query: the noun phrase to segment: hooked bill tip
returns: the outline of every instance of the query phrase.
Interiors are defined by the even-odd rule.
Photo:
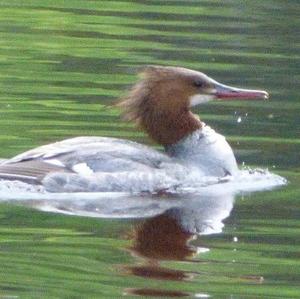
[[[265,91],[262,93],[264,93],[263,97],[265,100],[269,99],[269,93]]]

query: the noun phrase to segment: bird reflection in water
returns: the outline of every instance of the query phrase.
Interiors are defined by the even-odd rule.
[[[166,260],[185,260],[195,254],[197,250],[188,244],[188,242],[194,234],[183,230],[175,218],[168,214],[168,210],[163,214],[147,220],[145,222],[138,224],[134,231],[134,235],[133,246],[130,248],[132,253],[136,256],[145,258],[146,264],[145,266],[137,267],[131,267],[133,274],[141,276],[147,276],[164,279],[163,278],[175,280],[181,280],[188,277],[180,271],[165,269],[159,267],[159,261]]]
[[[219,199],[219,203],[214,203],[213,198],[209,196],[200,198],[195,202],[193,198],[187,205],[168,209],[161,214],[141,222],[137,224],[132,233],[132,245],[129,249],[133,256],[137,258],[139,264],[132,266],[124,266],[123,271],[128,274],[145,278],[150,279],[173,281],[185,281],[190,280],[199,273],[173,269],[160,266],[161,261],[174,261],[199,262],[199,259],[196,260],[192,258],[200,252],[205,251],[199,235],[203,234],[212,233],[214,229],[218,231],[221,221],[228,216],[232,206],[233,197],[226,197],[225,201]],[[125,290],[125,294],[160,297],[160,296],[179,297],[190,296],[191,294],[181,291],[144,288],[131,288]],[[197,246],[190,244],[193,239]],[[219,224],[213,223],[214,218]],[[225,202],[227,209],[224,209]],[[205,205],[201,207],[199,203]],[[214,211],[216,213],[209,213]]]
[[[220,183],[219,188],[214,187],[197,194],[179,194],[166,197],[160,196],[141,196],[115,195],[83,194],[66,198],[60,198],[56,193],[54,198],[46,194],[44,199],[40,194],[37,200],[25,200],[19,202],[41,210],[81,216],[111,218],[141,219],[132,232],[132,244],[129,249],[131,253],[137,260],[137,264],[122,266],[122,271],[128,274],[144,278],[165,281],[170,281],[184,282],[192,279],[199,271],[191,273],[186,271],[167,268],[160,265],[161,261],[183,261],[191,263],[199,262],[199,255],[195,260],[193,256],[204,251],[200,236],[205,235],[220,233],[224,225],[222,221],[229,216],[233,206],[234,194],[230,192],[224,194],[225,188]],[[124,294],[133,294],[142,296],[171,297],[177,297],[190,296],[191,294],[182,291],[145,288],[127,288]],[[210,296],[200,293],[202,298]]]
[[[193,276],[186,271],[176,270],[160,266],[160,261],[167,260],[178,260],[176,261],[186,260],[191,257],[196,253],[196,249],[188,244],[188,241],[193,237],[192,233],[183,230],[182,228],[175,218],[166,211],[165,213],[144,221],[136,226],[133,233],[133,244],[130,250],[134,256],[142,258],[142,264],[135,266],[125,266],[124,269],[126,273],[145,278],[150,278],[162,280],[179,281],[189,279]],[[176,297],[189,296],[189,293],[179,291],[167,290],[162,290],[146,288],[141,288],[137,289],[127,289],[126,294],[133,294],[143,296],[161,296]]]

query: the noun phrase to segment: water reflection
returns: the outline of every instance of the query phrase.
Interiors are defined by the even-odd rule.
[[[207,234],[218,233],[222,231],[223,225],[222,220],[228,217],[233,206],[234,194],[230,193],[224,194],[224,188],[213,188],[194,194],[175,194],[153,195],[149,194],[139,195],[130,195],[123,193],[82,193],[66,194],[62,193],[56,194],[38,194],[31,193],[28,199],[21,199],[16,201],[8,199],[11,202],[15,202],[45,211],[81,216],[108,218],[150,218],[146,221],[161,221],[161,224],[157,224],[158,228],[162,230],[164,222],[170,221],[175,221],[180,228],[187,233],[200,235]]]
[[[126,295],[134,295],[143,296],[162,297],[186,297],[190,296],[190,294],[186,292],[177,291],[161,290],[152,289],[142,288],[137,289],[131,288],[133,289],[125,289],[127,290],[123,293]]]
[[[223,220],[229,216],[233,206],[234,194],[224,192],[224,188],[208,192],[208,191],[196,194],[174,195],[165,194],[159,195],[130,196],[125,194],[104,195],[96,194],[77,194],[63,198],[50,198],[18,201],[18,202],[41,210],[81,216],[113,218],[131,218],[136,220],[131,232],[127,233],[131,240],[131,245],[126,249],[134,258],[134,264],[121,265],[121,272],[126,275],[163,282],[176,282],[185,283],[192,280],[201,273],[201,268],[197,266],[197,271],[190,271],[179,269],[174,269],[168,265],[175,261],[182,261],[186,263],[199,263],[202,254],[209,250],[201,239],[201,235],[220,233],[224,225]],[[138,287],[124,288],[125,295],[184,297],[192,295],[186,292],[182,292],[169,286],[165,287]],[[201,292],[201,296],[210,296]],[[136,280],[132,280],[134,285]],[[178,263],[176,267],[182,264]]]
[[[129,251],[137,258],[137,265],[124,266],[124,273],[148,279],[154,279],[168,281],[184,281],[193,277],[192,273],[186,271],[178,270],[160,266],[161,261],[168,260],[189,260],[197,252],[195,248],[188,243],[192,238],[194,234],[182,228],[179,217],[174,217],[173,208],[166,211],[162,214],[146,220],[138,224],[135,228],[133,234],[132,246]],[[148,288],[133,288],[125,291],[126,293],[138,295],[157,296],[163,296],[176,297],[189,296],[189,293],[172,290],[167,290]]]
[[[180,219],[174,217],[172,208],[171,209],[158,216],[148,219],[136,227],[132,246],[131,250],[139,255],[148,259],[151,264],[155,264],[155,260],[184,260],[192,255],[196,252],[192,247],[187,244],[188,240],[193,236],[193,233],[183,229],[180,223]]]
[[[129,248],[132,255],[136,257],[136,265],[125,265],[123,271],[127,274],[148,279],[154,279],[168,281],[181,281],[192,280],[195,275],[200,274],[200,272],[190,272],[161,266],[161,261],[174,261],[197,262],[192,258],[197,256],[197,261],[199,261],[199,255],[209,249],[202,244],[200,235],[219,232],[223,225],[221,221],[229,215],[233,205],[233,196],[229,195],[218,196],[206,195],[200,195],[183,199],[185,203],[181,206],[171,207],[160,214],[145,220],[137,224],[133,231],[132,238],[132,246]],[[182,297],[192,295],[188,293],[171,290],[147,288],[132,288],[125,290],[125,294],[132,294],[146,296],[157,296]],[[209,297],[207,293],[200,296]]]

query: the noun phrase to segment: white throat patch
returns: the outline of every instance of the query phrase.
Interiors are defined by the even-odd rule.
[[[206,103],[214,99],[215,97],[212,95],[205,95],[198,94],[194,95],[189,98],[190,102],[190,107],[191,107],[201,104]]]

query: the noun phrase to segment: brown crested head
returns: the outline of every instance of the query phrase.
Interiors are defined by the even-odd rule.
[[[189,97],[196,93],[196,87],[192,78],[192,72],[183,68],[167,67],[151,66],[144,69],[141,74],[141,79],[130,91],[127,97],[121,101],[120,105],[123,109],[123,115],[126,120],[134,121],[137,125],[147,132],[152,139],[162,145],[167,145],[175,143],[187,135],[201,127],[201,123],[198,117],[191,113],[189,106]]]
[[[190,107],[207,102],[216,98],[252,98],[267,97],[267,93],[262,91],[241,90],[220,84],[202,73],[184,68],[177,67],[147,66],[141,74],[141,79],[137,84],[133,86],[126,98],[123,98],[118,105],[123,109],[123,115],[125,119],[135,122],[137,125],[147,132],[152,139],[162,145],[169,145],[177,142],[194,131],[200,129],[202,126],[200,119],[190,111]]]

